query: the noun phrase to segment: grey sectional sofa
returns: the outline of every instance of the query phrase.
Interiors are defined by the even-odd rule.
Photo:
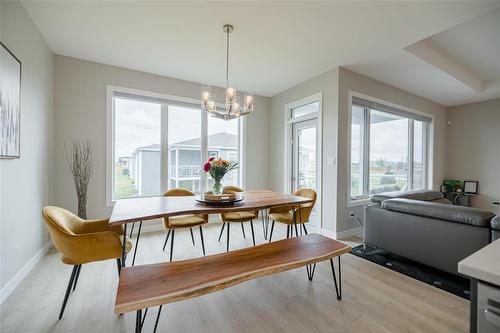
[[[474,208],[453,205],[439,192],[425,190],[425,191],[392,192],[375,195],[371,198],[372,204],[365,207],[365,220],[364,243],[442,270],[458,275],[457,263],[464,258],[488,244],[496,237],[500,237],[500,218],[490,212]]]

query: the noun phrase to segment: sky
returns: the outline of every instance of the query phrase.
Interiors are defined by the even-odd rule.
[[[115,158],[126,156],[131,156],[133,152],[136,148],[153,144],[159,144],[161,136],[161,105],[157,103],[145,102],[119,98],[115,98]],[[169,106],[168,125],[168,142],[172,143],[200,137],[201,131],[201,110],[174,106]],[[208,116],[208,135],[223,132],[238,135],[238,120],[225,121]]]
[[[406,161],[408,153],[408,119],[404,118],[399,118],[396,116],[392,119],[385,116],[388,115],[377,111],[372,111],[372,116],[378,116],[379,121],[371,123],[370,132],[370,160],[375,161],[382,159],[393,162],[397,162]],[[360,118],[355,116],[353,121],[352,138],[352,162],[359,163],[360,129]],[[416,136],[415,141],[415,148],[421,147],[422,141],[422,136]],[[356,106],[353,106],[353,112],[360,112]],[[415,129],[415,133],[422,130],[421,126]],[[415,121],[415,124],[421,124],[421,122]]]

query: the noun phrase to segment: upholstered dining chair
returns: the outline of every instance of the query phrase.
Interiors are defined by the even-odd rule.
[[[200,235],[202,246],[203,256],[206,253],[204,243],[202,224],[203,225],[208,223],[208,214],[192,214],[190,215],[184,215],[172,217],[165,217],[163,220],[165,226],[168,232],[163,246],[163,251],[164,251],[168,241],[169,237],[171,237],[170,255],[170,261],[172,261],[173,255],[175,229],[190,229],[191,238],[193,245],[195,245],[193,233],[192,228],[197,226],[199,227]],[[195,196],[195,194],[188,190],[180,188],[176,188],[168,191],[164,193],[164,196]]]
[[[108,227],[108,219],[84,220],[65,209],[53,206],[45,206],[42,211],[44,220],[50,234],[53,243],[59,252],[63,255],[61,259],[64,264],[72,265],[73,268],[59,315],[59,319],[62,318],[71,290],[75,290],[83,263],[84,264],[111,259],[116,259],[119,273],[121,266],[122,244],[123,237],[126,237],[121,226]],[[132,247],[132,242],[127,237],[126,242],[126,252],[128,253]]]
[[[227,227],[227,242],[226,247],[229,252],[230,227],[230,223],[240,223],[242,228],[243,235],[245,238],[245,235],[243,223],[250,222],[252,237],[253,244],[255,247],[255,238],[253,224],[253,220],[258,219],[258,211],[244,211],[240,212],[236,212],[224,213],[220,214],[221,219],[223,223],[219,236],[219,242],[222,235],[225,227]],[[244,192],[244,190],[236,186],[225,186],[223,191],[230,192]]]
[[[269,237],[269,242],[271,242],[275,221],[287,225],[287,238],[293,237],[293,230],[295,226],[296,237],[298,236],[297,225],[303,228],[305,234],[307,235],[307,231],[305,224],[308,222],[316,201],[317,194],[312,188],[303,188],[294,192],[293,195],[310,198],[313,200],[311,203],[301,204],[299,209],[290,206],[271,208],[269,212],[269,217],[272,221],[270,234]],[[295,214],[295,222],[294,219],[294,212]]]

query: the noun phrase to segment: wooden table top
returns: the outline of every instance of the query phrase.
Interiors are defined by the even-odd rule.
[[[121,272],[115,305],[115,313],[123,313],[174,302],[203,295],[235,285],[248,280],[296,268],[335,257],[351,251],[350,246],[318,234],[310,234],[304,236],[296,237],[229,252],[181,261],[137,266],[123,268]]]
[[[144,220],[150,220],[165,217],[190,214],[214,214],[241,211],[251,211],[281,206],[298,206],[298,205],[312,202],[312,199],[298,196],[264,190],[244,192],[244,200],[233,206],[210,206],[197,202],[193,196],[179,197],[166,197],[162,196],[158,197],[136,198],[117,200],[113,209],[112,214],[109,220],[109,225],[117,225]]]

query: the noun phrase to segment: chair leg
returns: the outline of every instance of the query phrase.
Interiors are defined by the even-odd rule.
[[[244,226],[244,223],[241,223],[242,233],[245,240],[246,238]]]
[[[78,265],[74,265],[73,268],[70,279],[68,283],[68,284],[63,302],[60,312],[59,316],[59,320],[62,319],[63,314],[66,306],[67,301],[69,297],[74,280],[78,267]]]
[[[287,234],[286,238],[289,238],[290,237],[289,232],[290,234],[290,225],[287,225]]]
[[[304,223],[301,224],[304,231],[305,235],[309,235],[308,234],[306,227]]]
[[[223,222],[221,230],[219,236],[218,241],[220,242],[225,226],[226,223]]]
[[[191,227],[190,229],[190,233],[192,241],[192,244],[195,245],[195,242],[193,232]]]
[[[170,262],[172,261],[173,255],[174,241],[175,229],[172,229],[171,234],[171,240],[170,257]]]
[[[253,244],[254,247],[256,245],[255,242],[254,229],[253,224],[253,220],[250,221],[251,229]]]
[[[163,251],[165,251],[165,248],[167,244],[171,231],[169,228],[164,244],[163,247]]]
[[[271,226],[271,228],[269,236],[269,242],[273,241],[272,240],[272,238],[275,222],[273,219]]]
[[[76,266],[78,266],[76,273],[76,275],[74,281],[73,287],[73,291],[75,291],[78,280],[80,273],[82,265],[81,264]]]
[[[229,252],[229,248],[230,232],[230,223],[227,223],[227,250],[225,251]]]
[[[115,260],[117,261],[118,275],[120,274],[121,266],[121,260],[122,259],[118,258]]]
[[[206,253],[205,249],[204,240],[202,227],[200,224],[199,228],[200,232],[200,236],[202,245],[203,255],[207,254]]]

